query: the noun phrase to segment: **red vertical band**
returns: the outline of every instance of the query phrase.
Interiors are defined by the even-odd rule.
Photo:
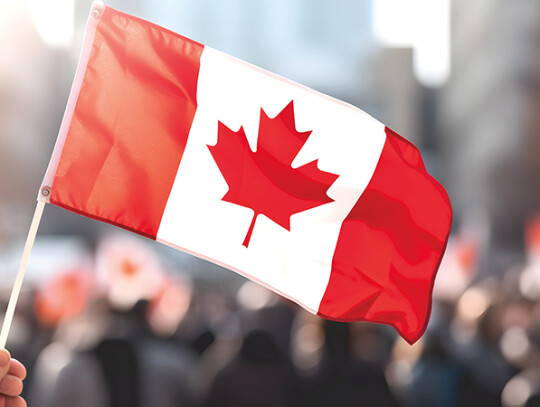
[[[154,239],[184,150],[197,105],[196,92],[202,45],[158,26],[106,7],[97,27],[86,71],[52,187],[50,201],[57,205],[134,231]]]
[[[331,276],[318,313],[327,318],[345,321],[363,320],[391,325],[409,342],[414,342],[425,332],[431,307],[431,296],[436,272],[446,245],[450,229],[452,214],[450,202],[444,188],[426,172],[423,162],[416,148],[387,127],[386,132],[387,138],[376,169],[368,186],[343,223],[333,259]]]

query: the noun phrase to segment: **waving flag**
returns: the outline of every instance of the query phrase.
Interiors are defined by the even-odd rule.
[[[447,242],[451,220],[451,207],[445,190],[427,173],[419,153],[413,145],[359,109],[272,74],[148,22],[94,2],[87,28],[84,46],[61,129],[38,199],[127,229],[224,266],[258,282],[323,317],[343,321],[365,320],[394,326],[409,343],[418,339],[426,329],[435,274]]]

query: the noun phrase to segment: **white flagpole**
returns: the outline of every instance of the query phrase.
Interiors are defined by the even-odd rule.
[[[19,297],[28,261],[35,239],[42,215],[45,204],[45,201],[38,201],[24,248],[22,257],[11,294],[0,334],[0,349],[4,349],[6,344],[7,338],[12,322],[16,305]]]

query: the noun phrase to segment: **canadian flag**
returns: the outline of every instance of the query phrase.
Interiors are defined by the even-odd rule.
[[[277,292],[322,317],[342,321],[364,320],[392,325],[408,342],[415,342],[426,330],[435,275],[447,242],[451,221],[451,206],[444,188],[427,173],[417,148],[361,110],[270,73],[143,20],[111,9],[98,2],[92,6],[82,53],[60,132],[41,190],[40,199],[90,217],[120,226],[229,268]]]

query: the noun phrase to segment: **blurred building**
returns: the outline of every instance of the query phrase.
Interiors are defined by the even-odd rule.
[[[444,137],[440,140],[444,158],[446,185],[452,200],[457,220],[463,219],[488,233],[485,253],[491,259],[484,264],[485,271],[502,270],[522,251],[523,227],[526,217],[539,208],[540,125],[538,118],[540,95],[540,3],[521,0],[480,0],[472,2],[464,0],[452,0],[451,54],[451,78],[441,94],[439,115]]]
[[[262,0],[255,2],[250,0],[194,2],[187,0],[159,3],[148,0],[139,0],[141,15],[150,20],[207,45],[315,89],[360,106],[371,103],[367,96],[370,79],[368,75],[370,58],[376,46],[372,26],[372,1],[348,1],[340,3],[338,8],[333,0]],[[127,1],[115,0],[119,7],[130,7]]]
[[[372,84],[376,95],[377,105],[377,118],[389,127],[417,145],[423,141],[421,125],[422,121],[422,106],[420,102],[422,89],[413,72],[413,49],[409,47],[399,48],[386,47],[379,50],[374,58],[372,75],[373,79]]]

